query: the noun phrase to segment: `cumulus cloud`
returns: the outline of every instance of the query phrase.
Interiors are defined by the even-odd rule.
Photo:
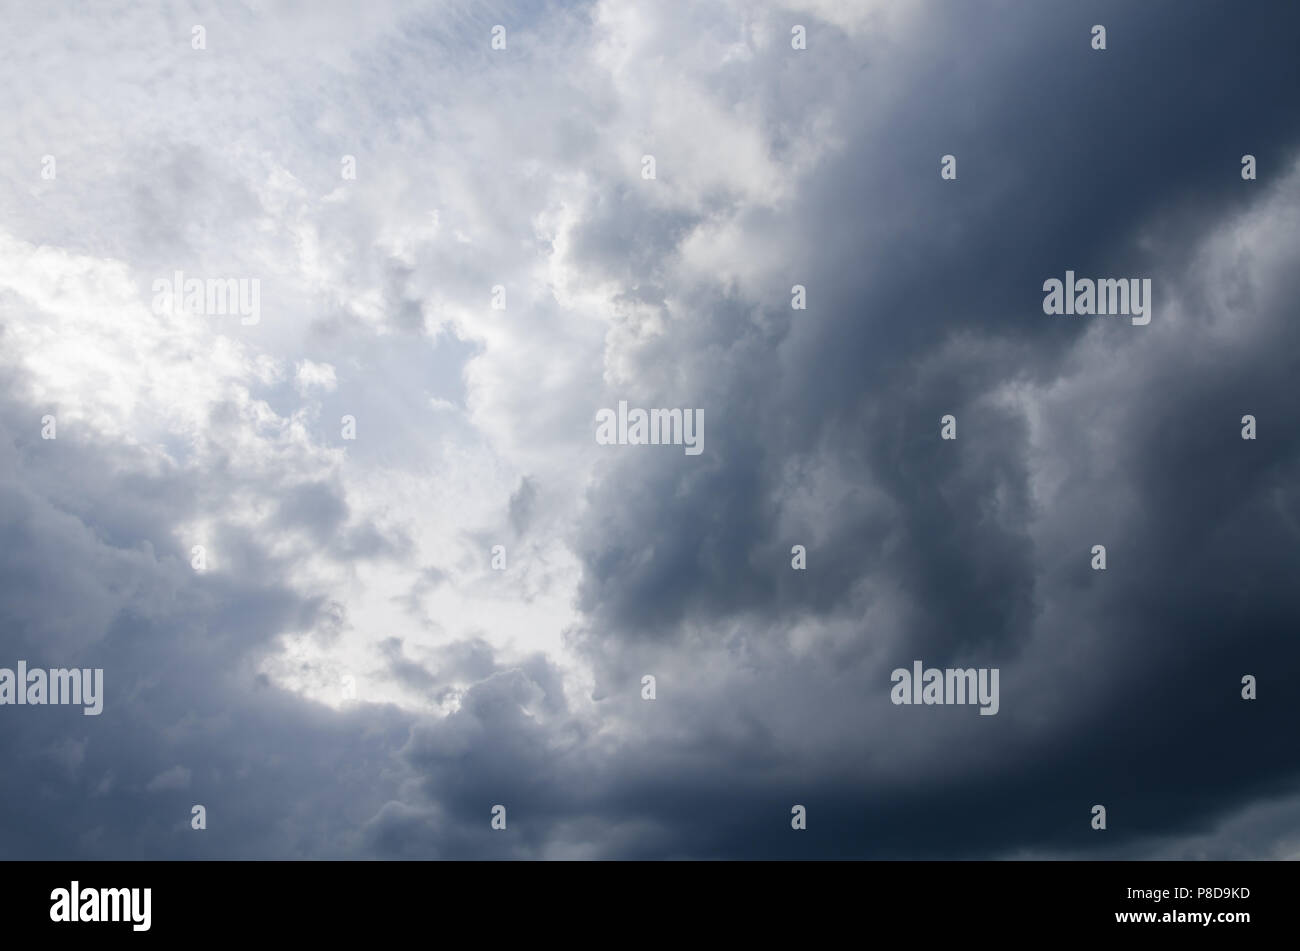
[[[1113,46],[1096,54],[1078,15],[1045,6],[801,2],[794,5],[719,3],[505,5],[487,19],[471,7],[388,3],[200,7],[205,50],[160,5],[124,4],[73,20],[14,10],[16,45],[0,70],[16,104],[0,127],[0,643],[0,665],[104,667],[105,712],[3,707],[6,857],[1294,857],[1300,760],[1291,750],[1286,685],[1300,673],[1291,572],[1300,521],[1295,309],[1300,175],[1292,11],[1254,17],[1169,3],[1101,5]],[[1045,317],[1041,283],[1066,271],[1153,279],[1152,323]],[[889,673],[912,663],[1001,668],[1000,713],[890,704]],[[595,443],[595,413],[619,403],[703,410],[706,452]],[[259,282],[261,320],[156,307],[154,286],[175,276]],[[1095,801],[1112,811],[1104,838],[1086,824]],[[808,832],[789,835],[792,803],[809,806]],[[1239,699],[1243,673],[1260,676],[1259,700]],[[206,806],[209,830],[189,830],[191,803]],[[1244,152],[1258,156],[1259,181],[1239,177]],[[1237,436],[1244,413],[1260,420],[1257,441]],[[1108,546],[1107,572],[1087,565],[1095,543]],[[957,181],[939,178],[941,155],[957,155]],[[958,440],[937,438],[945,414],[958,419]],[[507,807],[508,833],[489,827],[495,804]],[[492,24],[507,25],[507,48],[490,49]]]
[[[333,391],[338,386],[334,367],[329,364],[318,364],[308,360],[304,360],[297,363],[295,379],[300,394],[306,395],[317,389],[326,392]]]

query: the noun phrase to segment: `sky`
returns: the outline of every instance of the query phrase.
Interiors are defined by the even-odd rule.
[[[551,3],[131,2],[4,5],[0,63],[0,667],[103,669],[102,713],[71,705],[0,705],[0,859],[1288,859],[1300,857],[1300,584],[1300,323],[1300,67],[1295,3],[741,0]],[[1045,281],[1077,278],[1150,280],[1149,319],[1045,314]],[[892,671],[913,666],[998,670],[999,706],[893,703]],[[702,451],[599,440],[597,417],[620,405],[696,412]],[[257,290],[256,311],[159,304],[175,274]]]

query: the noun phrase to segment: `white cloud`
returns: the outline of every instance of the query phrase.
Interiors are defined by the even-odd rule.
[[[326,363],[315,363],[307,358],[297,364],[295,380],[299,393],[305,396],[314,390],[330,392],[337,388],[337,382],[334,365]]]

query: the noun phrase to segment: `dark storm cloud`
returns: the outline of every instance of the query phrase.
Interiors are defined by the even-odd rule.
[[[315,623],[319,610],[286,587],[275,559],[244,560],[238,552],[261,551],[255,543],[217,549],[223,569],[201,575],[191,570],[189,550],[177,546],[171,529],[192,513],[191,473],[176,471],[153,477],[128,448],[91,442],[65,422],[56,441],[30,438],[39,416],[7,396],[0,408],[0,437],[8,448],[0,481],[0,565],[0,665],[100,667],[104,672],[103,713],[87,718],[79,707],[4,707],[0,799],[6,806],[3,858],[285,857],[291,855],[352,854],[356,845],[348,836],[385,802],[381,766],[405,740],[407,726],[391,708],[370,706],[341,717],[271,687],[254,669],[282,631]],[[208,808],[208,830],[190,830],[193,804]],[[324,816],[346,814],[353,819],[322,836]]]
[[[710,456],[721,456],[725,473],[709,473],[693,497],[740,510],[708,521],[660,518],[684,501],[656,479],[635,489],[648,497],[623,509],[642,513],[635,537],[652,537],[685,526],[662,551],[665,565],[683,561],[672,541],[694,546],[710,529],[725,534],[719,547],[733,551],[773,524],[761,509],[780,462],[834,437],[872,484],[885,483],[917,525],[908,535],[918,567],[963,546],[944,541],[945,508],[978,507],[995,486],[1024,482],[1020,423],[973,404],[997,384],[1018,378],[1049,379],[1083,327],[1043,318],[1041,282],[1070,268],[1082,274],[1147,274],[1158,261],[1133,251],[1134,234],[1161,208],[1189,205],[1168,253],[1174,258],[1221,219],[1232,193],[1238,210],[1255,194],[1241,188],[1237,147],[1197,151],[1191,127],[1207,105],[1185,94],[1190,76],[1198,89],[1238,88],[1246,104],[1261,103],[1248,131],[1222,136],[1272,154],[1278,171],[1299,130],[1275,95],[1294,62],[1277,47],[1259,52],[1251,24],[1223,10],[1217,25],[1161,7],[1142,14],[1116,7],[1065,19],[1057,12],[1025,10],[1006,20],[977,5],[942,18],[953,58],[923,71],[912,93],[885,128],[867,127],[835,166],[812,177],[802,195],[806,211],[780,223],[791,235],[790,281],[773,281],[771,305],[780,321],[796,321],[783,358],[775,356],[742,311],[714,298],[700,301],[675,357],[693,362],[695,387],[711,397]],[[946,411],[981,426],[982,459],[943,500],[936,494],[951,467],[936,460],[948,448],[929,438]],[[1119,41],[1105,53],[1062,54],[1073,30],[1104,20]],[[753,604],[754,591],[690,567],[695,587],[737,604]],[[851,506],[837,515],[853,527],[823,561],[839,564],[860,539]],[[718,339],[762,363],[712,367]],[[866,164],[858,158],[883,133],[891,142],[889,165]],[[958,152],[962,177],[956,184],[938,180],[938,155]],[[810,311],[790,313],[788,287],[796,278],[809,286]],[[961,142],[950,142],[972,105],[989,118],[989,130],[967,128]],[[619,620],[636,625],[654,605],[626,600]],[[772,565],[761,587],[774,595],[789,563]],[[981,85],[942,86],[949,75],[979,75]],[[987,58],[1009,46],[1018,54],[1010,63]],[[1096,134],[1089,117],[1104,116],[1107,135]],[[838,604],[842,589],[826,592],[821,606]],[[612,499],[597,508],[596,519],[615,506]],[[967,350],[959,333],[980,344]],[[989,195],[986,172],[998,183]],[[946,589],[952,575],[937,570]]]
[[[1289,397],[1300,337],[1288,315],[1298,288],[1280,289],[1270,310],[1243,309],[1230,353],[1220,354],[1202,328],[1188,255],[1224,221],[1261,200],[1261,189],[1240,181],[1240,155],[1250,151],[1280,177],[1297,155],[1300,72],[1287,48],[1300,16],[1280,4],[1253,12],[1164,4],[1074,9],[947,6],[935,25],[945,56],[917,66],[897,111],[883,123],[853,123],[842,158],[806,181],[794,213],[774,225],[789,235],[789,272],[773,278],[769,307],[784,340],[771,351],[744,310],[712,296],[695,301],[675,355],[694,385],[659,394],[671,405],[705,405],[709,420],[705,459],[629,457],[596,493],[579,542],[586,569],[583,607],[594,616],[592,646],[611,678],[623,677],[618,639],[672,636],[688,624],[713,631],[755,610],[793,619],[858,612],[855,584],[884,575],[907,594],[889,666],[956,661],[1011,666],[1052,603],[1108,658],[1104,677],[1088,676],[1075,698],[1089,712],[1025,747],[1005,731],[1024,715],[1016,679],[1003,678],[1003,711],[981,750],[993,772],[892,790],[855,786],[824,763],[825,783],[807,793],[835,818],[796,846],[782,846],[767,830],[794,801],[729,799],[735,834],[694,828],[688,837],[700,854],[972,855],[1111,847],[1135,837],[1188,834],[1259,797],[1294,793],[1300,760],[1288,742],[1287,694],[1300,662],[1285,625],[1299,615],[1293,585],[1300,420]],[[1033,469],[1024,417],[988,399],[1003,383],[1053,381],[1086,330],[1125,338],[1141,330],[1122,323],[1100,328],[1043,316],[1041,284],[1069,268],[1084,276],[1155,276],[1157,311],[1150,333],[1187,335],[1140,364],[1106,413],[1108,466],[1084,456],[1059,459],[1082,511],[1039,512],[1030,491]],[[805,454],[831,458],[865,488],[823,500],[835,506],[829,537],[810,547],[808,580],[790,570],[789,549],[812,529],[777,535],[788,461]],[[1268,669],[1276,688],[1269,704],[1240,701],[1240,674]],[[1031,520],[1059,523],[1069,551],[1041,551],[1027,529]],[[705,788],[732,786],[746,750],[722,752]],[[681,835],[700,797],[674,810],[669,795],[648,809]],[[1268,445],[1238,439],[1242,412],[1271,420]],[[1123,816],[1102,839],[1086,823],[1094,801]],[[1175,287],[1193,289],[1178,327],[1160,326]],[[1106,576],[1091,575],[1086,552],[1105,540],[1113,560]],[[1110,49],[1097,54],[1086,43],[1091,23],[1107,25]],[[808,285],[809,311],[789,311],[789,284]],[[958,155],[958,182],[939,180],[939,155]],[[958,442],[938,441],[939,417],[958,416]],[[1139,521],[1117,521],[1107,510],[1122,495]],[[1089,426],[1090,405],[1048,424]],[[754,359],[719,360],[717,338]],[[719,704],[701,700],[695,721],[709,718]],[[859,685],[863,693],[887,689],[880,679]]]
[[[544,856],[558,823],[585,813],[590,804],[583,790],[600,771],[584,729],[568,719],[559,673],[539,654],[514,668],[499,668],[478,680],[461,698],[459,709],[441,721],[418,724],[402,754],[419,777],[425,792],[445,817],[423,856],[447,858],[499,858]],[[373,831],[374,844],[390,857],[413,857],[409,845],[385,845],[392,829],[412,825],[428,825],[417,815],[399,813],[383,816]],[[507,829],[519,830],[512,836],[502,836],[490,830],[490,808],[497,804],[506,806]],[[402,843],[403,836],[390,836],[393,843]]]
[[[555,114],[519,116],[514,172],[535,154],[589,177],[590,204],[570,235],[568,266],[594,284],[616,281],[613,304],[666,321],[630,352],[613,399],[705,410],[705,453],[644,446],[608,452],[567,542],[581,561],[580,621],[566,636],[593,665],[598,725],[581,715],[555,660],[529,646],[514,661],[472,630],[491,622],[438,614],[425,602],[488,569],[494,529],[454,525],[469,542],[391,597],[428,630],[469,623],[471,634],[431,648],[405,630],[378,633],[376,675],[452,712],[434,717],[371,701],[331,710],[275,686],[260,664],[278,658],[294,677],[334,684],[279,640],[290,632],[336,647],[354,631],[345,593],[300,581],[294,571],[318,556],[342,565],[409,558],[419,529],[364,522],[334,475],[278,459],[241,469],[236,439],[253,427],[239,396],[217,395],[201,439],[161,460],[127,438],[100,437],[61,419],[58,441],[39,440],[40,380],[0,379],[0,664],[103,666],[106,711],[0,707],[0,856],[30,858],[979,857],[1017,855],[1275,855],[1298,827],[1294,683],[1300,675],[1294,554],[1300,535],[1297,278],[1260,264],[1269,248],[1243,242],[1238,263],[1194,257],[1222,229],[1269,202],[1294,220],[1300,196],[1272,190],[1300,152],[1300,10],[1283,5],[939,3],[925,8],[914,55],[873,33],[851,36],[807,16],[814,45],[794,58],[785,40],[716,74],[730,102],[758,89],[758,121],[774,155],[790,157],[824,104],[842,141],[767,208],[719,186],[687,209],[640,187],[639,170],[596,161],[604,123],[618,120],[617,92],[569,86],[554,66]],[[370,258],[383,333],[372,337],[358,301],[326,301],[315,334],[372,374],[365,386],[319,413],[334,448],[339,415],[356,412],[365,438],[346,448],[351,466],[376,460],[419,473],[438,438],[430,397],[466,403],[461,364],[480,349],[444,329],[427,341],[418,332],[446,301],[485,311],[507,247],[537,248],[540,229],[510,207],[523,176],[499,176],[501,190],[481,197],[496,243],[410,241],[406,256]],[[133,193],[140,210],[127,232],[150,268],[192,237],[173,207],[193,205],[193,225],[250,228],[265,207],[239,180],[170,153]],[[1064,274],[1152,277],[1157,308],[1150,326],[1043,315],[1041,282]],[[912,662],[1002,667],[1000,714],[890,704],[888,670]],[[737,254],[780,249],[762,295],[713,277],[674,284],[694,227],[734,222]],[[255,488],[272,503],[265,523],[218,518],[210,531],[211,572],[194,573],[185,528]],[[530,474],[494,499],[501,528],[536,539],[550,486]],[[380,81],[373,109],[396,117],[445,78],[430,71],[420,85]],[[671,151],[661,149],[658,186],[677,188]],[[463,48],[413,23],[409,42]],[[1243,152],[1259,157],[1261,181],[1239,180]],[[808,831],[790,832],[791,804],[809,807]],[[1259,676],[1260,699],[1239,699],[1241,674]],[[1104,835],[1087,827],[1094,802],[1110,810]],[[490,830],[490,807],[507,806],[510,833]],[[791,571],[790,545],[808,545],[808,571]],[[1091,24],[1107,25],[1109,49],[1088,49]],[[1236,435],[1245,412],[1260,419],[1258,441]],[[958,181],[939,180],[942,154],[958,156]],[[1094,543],[1107,544],[1108,571],[1088,569]],[[208,807],[208,831],[188,828],[193,803]],[[957,442],[937,438],[945,413],[958,417]],[[793,283],[807,285],[808,310],[789,309]],[[645,673],[659,677],[655,702],[639,698]],[[1269,234],[1294,242],[1284,219]]]

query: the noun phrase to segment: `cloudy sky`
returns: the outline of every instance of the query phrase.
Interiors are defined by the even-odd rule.
[[[1300,11],[1294,3],[1067,3],[863,0],[523,3],[296,2],[32,4],[5,2],[0,79],[0,666],[103,668],[103,714],[66,706],[0,706],[0,856],[8,858],[1294,858],[1300,855],[1300,558],[1300,268]],[[1152,320],[1044,315],[1044,280],[1088,276],[1152,280]],[[892,669],[928,666],[1000,669],[1000,710],[890,703]],[[702,410],[704,447],[598,445],[596,414],[617,404]],[[259,282],[259,319],[156,307],[154,284],[184,277]],[[807,807],[807,830],[791,829],[792,805]]]

